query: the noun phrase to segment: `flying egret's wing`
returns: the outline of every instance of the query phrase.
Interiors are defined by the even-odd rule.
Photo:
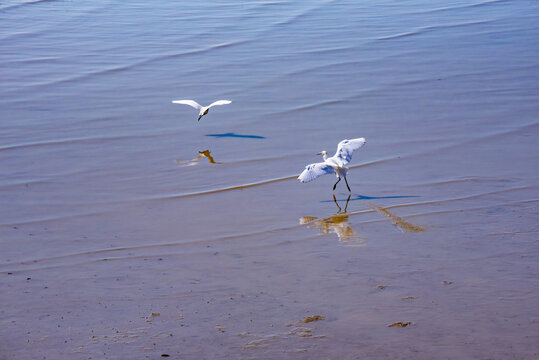
[[[173,100],[172,103],[189,105],[190,106],[198,110],[199,110],[203,107],[195,101],[191,100]]]
[[[228,100],[219,100],[217,101],[216,101],[212,103],[207,107],[210,108],[213,106],[220,105],[230,104],[232,102]]]
[[[334,157],[338,157],[343,163],[343,165],[347,164],[351,159],[353,151],[358,149],[364,145],[366,141],[365,138],[358,138],[349,140],[348,139],[341,141],[338,145],[337,151]]]
[[[317,163],[311,164],[306,166],[304,171],[300,175],[298,178],[299,181],[304,183],[309,182],[323,175],[328,174],[334,173],[334,169],[330,166],[323,162]]]

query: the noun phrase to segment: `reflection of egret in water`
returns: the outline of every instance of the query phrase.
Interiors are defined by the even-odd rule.
[[[422,232],[426,230],[422,227],[406,221],[400,217],[392,213],[386,208],[370,203],[367,205],[373,210],[387,218],[397,227],[402,230],[408,232]],[[406,198],[419,197],[417,196],[379,196],[379,197],[360,195],[356,195],[358,196],[352,199],[352,201],[359,200],[386,199]],[[365,211],[358,211],[360,212],[355,212],[347,213],[350,215],[355,215],[365,213]],[[332,200],[325,200],[321,202],[329,202]],[[351,199],[349,195],[347,202]]]
[[[189,166],[196,165],[198,164],[198,160],[204,157],[208,159],[209,163],[214,164],[222,164],[222,162],[216,162],[211,154],[210,150],[208,148],[207,150],[199,151],[199,155],[195,158],[191,160],[182,160],[176,159],[175,162],[179,164],[183,164],[185,166]]]
[[[349,213],[347,213],[347,208],[351,195],[348,196],[345,206],[343,211],[336,198],[333,194],[333,199],[336,205],[339,209],[337,213],[329,217],[319,219],[315,217],[306,216],[299,219],[300,224],[308,224],[308,227],[319,229],[322,234],[328,234],[332,232],[338,235],[339,240],[349,246],[364,246],[365,242],[363,238],[360,238],[352,227],[349,222]]]
[[[330,217],[319,219],[317,217],[305,216],[299,219],[300,224],[306,224],[310,228],[318,228],[322,234],[336,233],[339,238],[339,240],[349,246],[366,246],[364,238],[359,237],[348,221],[351,215],[357,215],[376,212],[387,218],[398,228],[402,231],[416,233],[426,231],[423,227],[411,223],[392,213],[386,208],[370,203],[367,205],[373,210],[364,210],[348,212],[347,208],[350,201],[355,200],[372,199],[376,197],[362,196],[352,199],[350,194],[347,199],[343,210],[334,194],[333,201],[338,208],[338,212]],[[414,197],[412,196],[391,196],[387,197],[377,197],[378,198],[395,198]]]

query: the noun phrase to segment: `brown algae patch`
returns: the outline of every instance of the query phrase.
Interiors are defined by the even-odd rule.
[[[392,223],[401,229],[405,231],[412,232],[421,232],[425,231],[425,229],[417,225],[412,224],[404,220],[398,216],[393,214],[383,207],[377,206],[373,204],[368,204],[371,208],[391,220]]]
[[[387,325],[389,327],[396,327],[403,328],[411,325],[415,325],[413,323],[408,321],[409,322],[397,322]]]
[[[312,331],[312,329],[304,327],[296,327],[289,332],[288,335],[295,335],[301,337],[311,337],[313,336]]]
[[[271,341],[280,337],[280,334],[270,334],[250,341],[245,344],[242,348],[243,349],[250,349],[263,347],[268,346]]]
[[[302,323],[308,323],[316,321],[325,320],[325,317],[321,315],[314,315],[312,316],[308,316],[301,320]]]
[[[215,327],[217,331],[222,332],[220,333],[224,333],[226,332],[225,328],[219,325],[216,325]]]

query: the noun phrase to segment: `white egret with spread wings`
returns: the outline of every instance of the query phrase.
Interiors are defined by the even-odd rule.
[[[363,146],[366,142],[365,138],[361,138],[359,138],[348,140],[348,139],[341,141],[338,145],[337,151],[333,157],[328,158],[326,150],[317,154],[319,155],[323,155],[324,162],[309,164],[297,179],[302,183],[309,182],[323,175],[328,174],[335,173],[338,179],[333,188],[334,191],[341,178],[344,178],[349,192],[351,192],[346,176],[349,169],[345,165],[350,162],[353,152]]]
[[[199,114],[198,121],[200,121],[201,117],[207,114],[210,108],[214,106],[221,105],[229,104],[232,102],[228,100],[219,100],[214,102],[207,106],[203,106],[197,103],[196,101],[192,100],[173,100],[172,103],[188,105],[198,110],[199,110]]]

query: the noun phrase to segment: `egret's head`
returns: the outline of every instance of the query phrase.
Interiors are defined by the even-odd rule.
[[[322,151],[318,153],[316,154],[318,155],[327,155],[327,151]]]

